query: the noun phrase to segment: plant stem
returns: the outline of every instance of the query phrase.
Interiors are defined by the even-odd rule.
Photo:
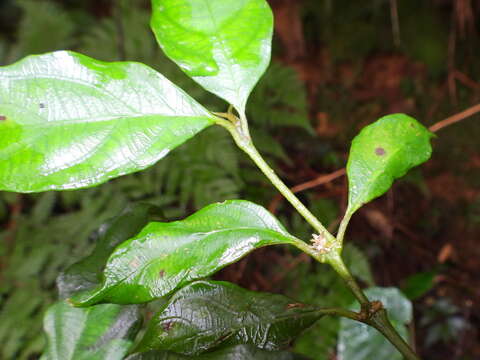
[[[366,318],[358,320],[374,327],[388,339],[406,359],[411,360],[420,360],[420,359],[402,337],[397,332],[388,319],[387,312],[383,307],[379,309],[375,309],[375,302],[370,302],[346,267],[343,261],[338,253],[332,252],[327,255],[327,261],[336,271],[340,275],[361,305],[362,312]]]
[[[320,222],[303,204],[290,190],[264,160],[253,145],[248,146],[243,149],[252,159],[273,184],[292,205],[315,229],[317,231],[327,239],[334,240],[334,238]]]
[[[320,235],[322,235],[331,245],[336,244],[336,239],[321,223],[303,204],[291,191],[276,174],[273,169],[269,166],[258,152],[253,143],[248,133],[245,133],[246,120],[243,116],[238,126],[236,126],[230,122],[223,119],[218,119],[224,121],[217,121],[218,124],[226,128],[232,135],[236,143],[255,163],[276,188]]]
[[[420,360],[419,358],[405,341],[396,331],[389,321],[386,310],[385,309],[381,309],[374,313],[370,319],[365,319],[364,314],[355,312],[340,308],[325,308],[316,310],[315,312],[325,315],[343,317],[370,325],[376,329],[390,341],[402,354],[407,360]]]
[[[389,321],[386,311],[379,302],[370,302],[343,262],[340,255],[344,234],[351,216],[348,212],[339,228],[338,236],[336,239],[303,204],[281,180],[258,152],[251,140],[248,130],[248,124],[244,114],[239,121],[231,121],[232,115],[230,114],[227,119],[215,117],[215,122],[224,127],[231,133],[236,143],[255,163],[278,190],[291,204],[315,229],[327,242],[329,251],[324,254],[301,240],[294,243],[296,247],[315,258],[318,262],[328,262],[342,278],[361,305],[361,313],[356,313],[341,309],[324,309],[325,313],[329,312],[333,315],[344,316],[373,326],[385,336],[402,354],[408,360],[419,360],[419,358],[393,327]]]
[[[344,281],[348,287],[352,292],[363,308],[370,307],[370,302],[358,284],[345,265],[339,254],[335,252],[330,252],[326,257],[328,262],[340,276]]]
[[[336,239],[339,243],[341,247],[342,245],[346,230],[348,226],[350,220],[352,216],[352,212],[348,211],[350,210],[348,208],[340,224]]]
[[[248,121],[244,112],[243,112],[241,113],[240,114],[240,122],[243,134],[250,138],[250,134],[249,130]],[[253,147],[253,144],[252,145]]]
[[[418,356],[412,349],[408,343],[401,337],[392,325],[388,318],[387,312],[385,309],[381,309],[374,314],[370,320],[366,323],[374,327],[388,339],[406,359],[411,360],[421,360]]]

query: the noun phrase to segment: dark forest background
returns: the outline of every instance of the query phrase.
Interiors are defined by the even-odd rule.
[[[347,187],[343,171],[351,140],[362,127],[388,113],[403,112],[413,116],[427,126],[434,125],[437,131],[432,159],[397,182],[387,194],[367,206],[353,217],[344,256],[363,285],[398,286],[414,303],[414,320],[408,330],[419,353],[426,359],[480,359],[480,127],[479,123],[480,99],[480,0],[270,0],[276,19],[272,64],[249,101],[248,112],[256,144],[281,176],[324,223],[335,230],[346,206]],[[146,201],[161,206],[167,219],[178,219],[214,201],[241,197],[269,207],[298,237],[309,238],[311,229],[277,194],[264,177],[236,147],[224,129],[210,128],[143,173],[126,176],[93,189],[25,195],[0,192],[0,359],[37,359],[44,345],[41,323],[44,310],[55,300],[55,277],[64,269],[92,248],[91,233],[103,222],[121,211],[129,202]],[[191,82],[161,53],[149,29],[149,5],[147,0],[0,0],[0,65],[9,64],[27,55],[70,48],[102,60],[137,60],[152,66],[213,110],[225,111],[226,105]],[[323,305],[347,306],[354,300],[331,270],[286,247],[262,249],[222,271],[216,278],[232,281],[250,289],[283,293],[305,302]],[[301,336],[293,348],[316,359],[334,359],[339,322],[327,317]]]

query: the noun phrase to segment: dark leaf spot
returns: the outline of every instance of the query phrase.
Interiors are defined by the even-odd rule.
[[[379,156],[382,156],[386,154],[386,152],[384,148],[380,147],[379,147],[375,149],[375,154]]]
[[[226,333],[219,337],[215,342],[216,344],[220,344],[230,337],[232,334],[232,332],[230,331]]]
[[[3,115],[0,115],[0,121],[6,121],[7,119],[7,117]]]
[[[306,305],[299,303],[294,303],[290,304],[287,304],[287,309],[300,308],[306,307],[304,306]]]
[[[44,103],[40,103],[39,105],[39,109],[40,108],[42,109],[46,107]]]
[[[158,274],[160,278],[163,278],[165,274],[165,271],[164,270],[160,270]]]
[[[162,323],[162,327],[165,332],[167,332],[171,330],[175,323],[176,322],[170,321]]]

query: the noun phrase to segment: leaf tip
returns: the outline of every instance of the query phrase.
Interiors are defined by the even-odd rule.
[[[101,299],[99,299],[100,291],[93,289],[94,290],[89,290],[80,292],[71,296],[70,298],[66,299],[67,303],[75,307],[86,307],[94,305],[100,302]]]

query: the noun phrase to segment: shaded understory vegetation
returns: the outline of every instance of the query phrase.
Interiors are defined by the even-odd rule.
[[[480,2],[472,0],[387,1],[373,0],[366,3],[325,0],[270,0],[276,18],[273,63],[251,97],[247,109],[257,147],[289,185],[299,190],[299,196],[322,222],[334,230],[345,209],[347,189],[343,171],[351,138],[365,125],[387,113],[402,112],[413,115],[427,127],[477,104],[480,100],[479,29]],[[90,251],[93,245],[90,235],[104,222],[119,213],[127,204],[142,200],[160,207],[166,220],[178,219],[218,200],[245,198],[271,209],[298,237],[309,238],[311,230],[267,182],[221,128],[210,128],[185,144],[149,170],[120,178],[93,189],[25,195],[0,192],[0,359],[37,359],[45,343],[41,330],[43,312],[56,299],[55,280],[59,272]],[[409,330],[419,353],[426,358],[478,359],[480,355],[480,309],[479,247],[480,199],[480,160],[478,115],[439,131],[435,140],[433,157],[425,166],[415,169],[397,183],[388,194],[365,207],[352,219],[345,259],[364,286],[398,286],[414,303],[414,317]],[[0,2],[0,65],[11,63],[26,55],[68,48],[102,60],[139,60],[159,71],[210,108],[225,111],[222,102],[204,92],[163,56],[148,27],[150,13],[147,1],[13,0]],[[300,301],[325,306],[347,306],[354,300],[333,271],[288,248],[264,248],[222,271],[215,278],[234,282],[249,289],[284,293]],[[324,318],[293,344],[295,350],[317,359],[334,359],[340,324],[337,318]]]

